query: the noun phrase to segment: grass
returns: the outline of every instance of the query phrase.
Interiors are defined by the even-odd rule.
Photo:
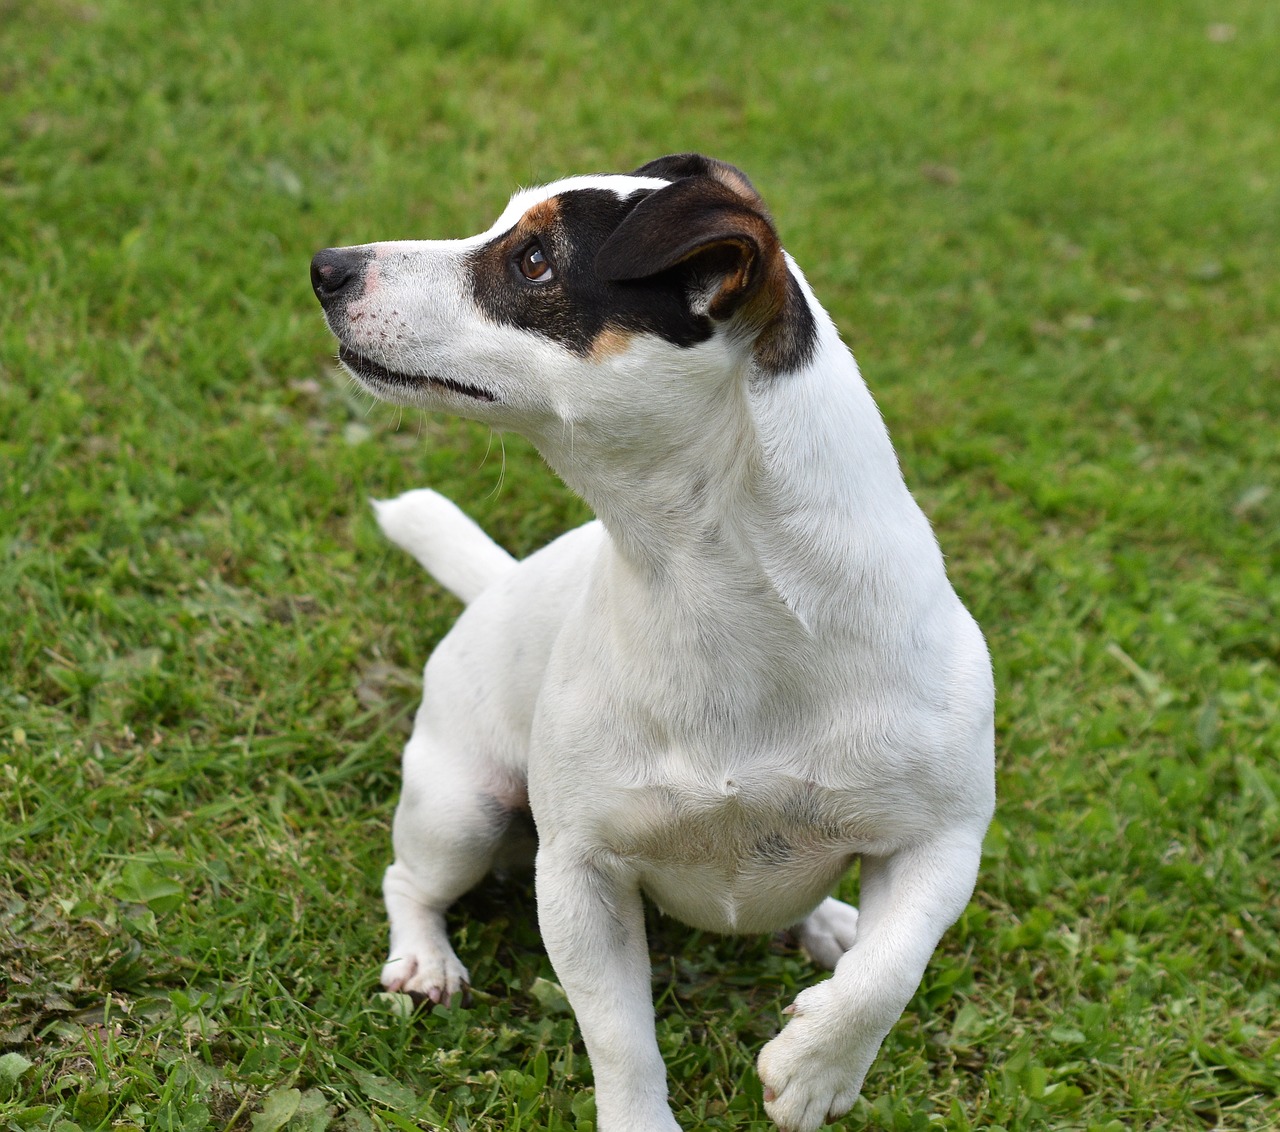
[[[518,554],[586,517],[524,441],[368,404],[338,380],[305,272],[314,248],[379,238],[464,235],[488,224],[515,185],[698,147],[746,167],[774,207],[786,242],[846,332],[889,422],[910,484],[936,523],[957,586],[988,632],[997,670],[1001,802],[978,891],[880,1055],[846,1127],[857,1129],[1268,1129],[1280,1126],[1280,484],[1280,150],[1275,146],[1280,12],[1267,0],[1087,3],[696,6],[678,3],[297,3],[5,0],[0,5],[0,1120],[12,1129],[589,1129],[590,1070],[538,939],[528,884],[491,883],[462,903],[455,930],[478,989],[472,1008],[415,1017],[375,990],[384,930],[378,887],[417,670],[458,607],[377,537],[365,500],[427,482],[462,502]],[[751,1061],[795,990],[819,977],[778,941],[714,939],[653,918],[654,988],[675,1106],[685,1128],[767,1128]]]

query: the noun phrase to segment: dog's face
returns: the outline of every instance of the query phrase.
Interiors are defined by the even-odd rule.
[[[770,216],[747,178],[731,166],[697,155],[678,155],[653,161],[630,174],[577,177],[518,193],[489,231],[465,240],[393,242],[324,250],[312,259],[312,282],[347,369],[376,397],[481,419],[546,440],[569,426],[596,426],[625,443],[629,425],[644,417],[646,432],[663,419],[695,412],[705,390],[745,373],[774,374],[802,367],[813,348],[814,318],[779,244]]]

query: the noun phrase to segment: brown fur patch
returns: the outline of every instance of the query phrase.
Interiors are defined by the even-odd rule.
[[[749,214],[743,218],[743,230],[753,238],[759,250],[757,261],[746,263],[726,280],[716,302],[721,303],[740,291],[756,287],[741,308],[742,317],[758,331],[752,351],[757,363],[765,372],[778,373],[793,368],[805,357],[814,332],[812,315],[798,284],[791,275],[769,211],[751,182],[733,166],[712,160],[710,175],[739,196]],[[714,303],[711,314],[716,314]]]
[[[615,326],[605,325],[592,342],[588,356],[590,360],[597,363],[629,351],[636,334]]]
[[[739,170],[727,163],[712,161],[710,175],[740,196],[746,205],[768,217],[768,213],[762,198],[747,177]]]
[[[808,360],[816,332],[812,313],[798,283],[791,276],[780,254],[781,284],[770,284],[774,293],[781,291],[783,297],[777,311],[764,326],[753,345],[753,353],[760,368],[768,373],[779,373],[794,369]]]
[[[561,209],[559,197],[551,197],[534,205],[527,210],[516,224],[516,230],[524,237],[539,233],[555,226],[559,220]]]
[[[467,254],[473,294],[481,311],[491,320],[530,331],[557,342],[582,358],[614,356],[626,348],[625,335],[654,334],[683,347],[708,339],[713,331],[710,320],[691,312],[680,290],[656,283],[617,288],[598,270],[598,251],[636,206],[635,194],[626,199],[607,189],[578,189],[530,206],[512,228]],[[538,239],[553,269],[553,276],[543,283],[522,279],[519,258],[533,239]]]
[[[749,179],[733,166],[692,153],[661,158],[637,170],[638,174],[672,178],[671,184],[641,201],[605,245],[596,261],[607,280],[649,279],[682,263],[693,262],[701,284],[717,283],[707,311],[712,320],[740,319],[755,337],[754,356],[765,373],[784,373],[806,364],[815,340],[814,320],[800,288],[791,275],[770,214]]]
[[[749,278],[742,281],[741,287],[753,286],[753,290],[742,307],[742,314],[748,322],[762,328],[766,326],[780,313],[785,299],[786,283],[788,274],[781,246],[772,227],[758,215],[753,214],[743,219],[743,228],[749,232],[758,250],[756,257],[745,267]]]
[[[552,240],[552,235],[559,224],[561,211],[559,197],[552,197],[530,207],[520,218],[512,228],[489,244],[475,259],[477,277],[487,289],[500,289],[506,285],[509,258],[525,243],[537,236],[548,244],[560,242]]]
[[[492,251],[488,257],[491,267],[496,271],[501,260],[515,251],[518,246],[536,236],[540,237],[550,233],[559,225],[561,213],[559,197],[552,197],[530,207],[507,233],[497,239],[490,247]]]

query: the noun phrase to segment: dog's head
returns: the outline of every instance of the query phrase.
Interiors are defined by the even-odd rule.
[[[815,348],[814,316],[763,203],[746,176],[730,165],[693,153],[653,160],[630,174],[576,177],[517,193],[489,231],[465,240],[388,242],[320,251],[311,262],[312,283],[347,369],[373,394],[388,400],[441,409],[523,431],[538,439],[569,422],[613,427],[626,417],[662,415],[694,410],[699,399],[690,384],[712,385],[722,378],[775,375],[803,368]]]

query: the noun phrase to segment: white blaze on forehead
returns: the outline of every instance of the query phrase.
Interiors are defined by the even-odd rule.
[[[547,184],[520,190],[515,193],[502,213],[488,230],[469,237],[457,239],[424,241],[418,240],[385,241],[370,245],[375,260],[418,252],[447,252],[456,255],[481,246],[512,228],[531,207],[566,192],[588,189],[612,191],[620,200],[637,191],[659,189],[672,183],[664,179],[616,174],[599,174],[571,177]]]
[[[493,236],[511,229],[529,209],[542,202],[565,193],[590,189],[612,191],[620,200],[637,191],[658,189],[672,183],[664,179],[617,174],[598,174],[571,177],[540,186],[520,190],[515,193],[502,213],[484,236]]]

